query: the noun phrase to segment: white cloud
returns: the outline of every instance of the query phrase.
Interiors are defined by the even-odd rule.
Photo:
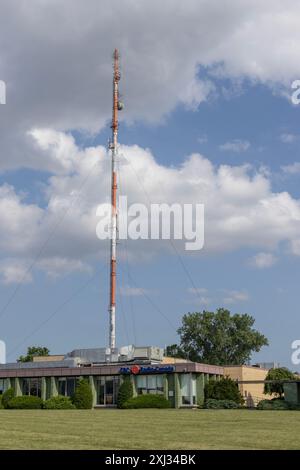
[[[277,262],[277,258],[274,254],[270,253],[261,252],[252,257],[249,261],[249,264],[254,267],[261,269],[268,268],[272,266]]]
[[[0,283],[7,285],[16,283],[21,284],[26,284],[31,283],[33,279],[31,274],[28,270],[28,267],[22,259],[21,261],[12,259],[2,260],[0,263]]]
[[[83,262],[79,260],[68,259],[60,257],[52,257],[54,258],[42,259],[37,263],[37,267],[45,272],[49,277],[54,279],[60,276],[66,275],[73,272],[84,272],[91,273],[91,268],[88,264]]]
[[[189,293],[197,295],[205,294],[209,291],[205,288],[199,287],[194,288],[196,287],[190,287],[187,289],[188,293]]]
[[[280,140],[284,143],[292,143],[298,140],[299,138],[299,136],[294,134],[288,133],[284,133],[280,135]]]
[[[149,291],[145,289],[140,287],[123,286],[120,288],[122,296],[131,296],[129,297],[138,296],[142,296],[145,294],[149,293]]]
[[[126,192],[129,205],[133,202],[144,202],[148,207],[150,202],[183,203],[205,203],[205,230],[206,234],[204,250],[207,254],[234,250],[247,247],[269,252],[275,251],[282,242],[286,242],[294,253],[300,231],[300,202],[286,192],[273,192],[268,174],[258,171],[247,165],[233,166],[225,165],[215,166],[206,158],[199,154],[192,154],[178,167],[168,167],[157,163],[151,151],[135,146],[121,146],[120,151],[127,164],[120,167],[121,177],[120,186],[122,193]],[[101,146],[82,149],[77,146],[70,135],[49,130],[35,130],[31,135],[44,158],[48,159],[57,170],[57,174],[50,176],[45,187],[45,205],[41,207],[26,202],[26,195],[17,194],[12,186],[5,185],[0,187],[0,218],[1,228],[0,253],[2,257],[23,260],[34,259],[41,248],[43,248],[36,264],[37,269],[42,269],[52,276],[74,270],[85,271],[91,262],[107,255],[108,245],[96,238],[96,227],[99,220],[96,216],[96,206],[109,200],[110,188],[110,165],[105,148]],[[168,241],[128,241],[128,255],[140,260],[146,252],[149,257],[163,250],[174,253]],[[184,251],[184,241],[176,241],[179,251]]]
[[[104,126],[111,114],[111,53],[116,44],[120,48],[122,56],[122,76],[121,87],[126,107],[122,118],[129,123],[138,120],[158,123],[181,103],[193,109],[212,94],[224,93],[216,89],[215,78],[228,78],[242,89],[244,81],[250,84],[262,83],[276,91],[290,95],[290,85],[293,79],[300,76],[299,48],[300,36],[298,21],[300,14],[300,3],[293,1],[229,0],[222,2],[215,0],[189,0],[188,5],[178,0],[153,1],[117,0],[89,0],[88,4],[71,0],[33,0],[21,3],[17,0],[2,0],[0,39],[1,77],[7,83],[7,104],[0,108],[1,128],[0,133],[2,156],[0,163],[1,170],[25,167],[52,171],[57,162],[49,161],[33,145],[27,130],[41,127],[63,130],[75,129],[93,133]],[[70,164],[68,155],[58,164],[65,169]]]
[[[249,142],[244,140],[235,139],[232,141],[230,141],[220,145],[219,148],[220,150],[225,151],[230,151],[238,153],[247,151],[249,149],[250,145],[250,143]]]
[[[295,175],[300,173],[300,162],[294,162],[293,164],[287,165],[281,167],[282,171],[287,175]]]
[[[224,298],[223,299],[224,304],[233,304],[243,302],[245,302],[249,300],[249,296],[247,292],[245,291],[241,291],[234,290],[230,291],[226,291],[226,294]]]

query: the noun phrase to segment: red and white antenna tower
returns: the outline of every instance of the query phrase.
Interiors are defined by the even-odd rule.
[[[110,352],[116,347],[116,324],[115,320],[116,306],[116,256],[117,234],[117,164],[118,142],[118,113],[123,107],[123,106],[119,99],[119,91],[118,87],[120,79],[119,62],[119,52],[115,48],[113,56],[114,61],[113,68],[113,105],[112,122],[111,126],[112,130],[112,139],[109,145],[111,152],[111,222],[111,241],[110,252],[111,256],[110,263],[110,291],[109,314],[110,318],[109,341]]]

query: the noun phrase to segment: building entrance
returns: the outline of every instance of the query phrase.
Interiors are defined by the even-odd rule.
[[[101,406],[115,406],[117,403],[117,398],[119,383],[119,376],[104,376],[102,377],[98,377],[96,380],[97,404]]]

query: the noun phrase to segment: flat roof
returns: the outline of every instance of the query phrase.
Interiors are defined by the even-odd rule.
[[[129,368],[136,364],[144,367],[157,368],[157,373],[165,373],[162,369],[160,372],[158,368],[165,369],[169,367],[174,367],[172,372],[181,373],[206,373],[214,375],[224,375],[224,368],[219,366],[189,362],[181,363],[165,364],[161,363],[157,364],[134,363],[126,363],[108,364],[88,366],[68,367],[47,367],[47,366],[31,368],[22,368],[14,369],[10,368],[0,369],[0,378],[29,377],[49,377],[54,376],[58,377],[77,376],[102,375],[117,375],[121,374],[120,369],[125,368]]]

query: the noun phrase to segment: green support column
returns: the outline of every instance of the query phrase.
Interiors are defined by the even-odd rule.
[[[130,375],[130,380],[132,384],[133,388],[133,395],[134,397],[137,396],[136,382],[135,377],[134,375]]]
[[[96,399],[97,401],[96,393],[96,389],[95,384],[94,377],[90,375],[89,378],[89,383],[91,387],[93,398],[93,407],[97,406],[96,405]]]
[[[175,388],[174,386],[175,392],[175,408],[179,408],[181,405],[181,393],[180,382],[178,373],[175,373],[174,376]]]
[[[197,398],[197,402],[198,406],[202,406],[204,402],[204,393],[205,381],[204,374],[202,373],[198,375],[197,374],[196,382]]]
[[[50,393],[51,397],[56,396],[58,395],[57,380],[55,377],[51,377],[50,389]]]
[[[47,397],[46,396],[46,379],[47,378],[43,377],[41,379],[41,398],[44,402],[45,401]]]
[[[13,387],[12,386],[11,380],[12,379],[8,378],[6,380],[6,390]]]
[[[14,386],[15,395],[16,397],[21,396],[22,396],[21,381],[22,380],[17,377],[15,379],[15,388]]]
[[[168,379],[166,374],[164,374],[163,379],[163,385],[164,391],[164,395],[167,400],[169,399],[168,388]]]

